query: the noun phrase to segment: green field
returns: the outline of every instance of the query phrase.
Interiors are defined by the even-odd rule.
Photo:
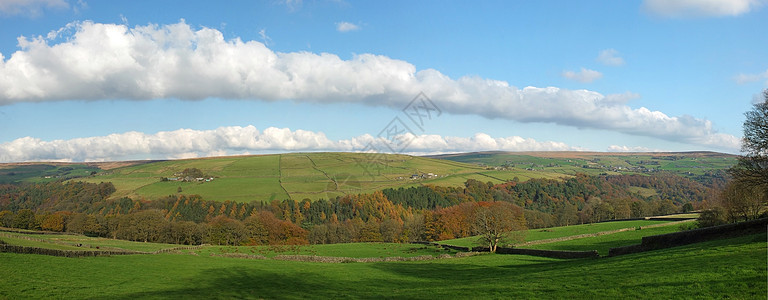
[[[9,244],[25,246],[66,250],[95,250],[97,246],[101,249],[112,249],[151,252],[163,249],[178,247],[181,245],[172,244],[150,243],[136,242],[121,240],[102,238],[71,234],[30,234],[7,232],[0,232],[0,239]],[[34,240],[21,239],[24,237],[30,238]],[[75,245],[82,245],[79,247]]]
[[[327,199],[348,194],[370,193],[383,189],[429,184],[449,186],[461,186],[468,179],[499,183],[516,178],[523,180],[534,178],[556,178],[564,175],[550,172],[537,172],[522,170],[501,171],[489,170],[475,165],[443,160],[403,155],[388,154],[377,157],[362,153],[291,153],[275,155],[243,156],[154,162],[111,169],[81,180],[89,182],[112,182],[117,190],[112,197],[155,198],[176,194],[180,191],[184,194],[198,194],[209,200],[223,201],[228,200],[240,202],[280,200],[290,198],[295,200],[312,199]],[[197,168],[207,175],[214,177],[213,181],[194,181],[190,182],[174,181],[161,181],[163,177],[171,177],[187,168]],[[411,179],[414,174],[425,178]]]
[[[93,173],[101,171],[98,167],[89,165],[81,164],[31,163],[26,164],[0,164],[0,184],[23,183],[28,183],[49,182],[59,180],[77,178],[90,176]]]
[[[633,230],[620,232],[592,237],[534,245],[526,246],[522,248],[553,250],[586,251],[597,250],[600,255],[608,255],[609,249],[612,248],[636,244],[640,244],[642,237],[676,232],[680,231],[678,223],[668,226],[658,227],[639,230]]]
[[[710,152],[654,153],[608,153],[574,152],[483,152],[431,156],[431,157],[490,167],[504,167],[508,169],[534,169],[538,172],[547,172],[571,175],[578,173],[584,173],[592,175],[605,174],[609,175],[626,174],[649,174],[665,172],[683,176],[694,176],[703,175],[712,170],[725,170],[737,163],[737,156],[726,154]]]
[[[525,241],[528,242],[549,239],[566,237],[585,234],[592,234],[600,232],[609,231],[627,228],[635,228],[639,227],[666,223],[671,221],[632,220],[634,221],[622,221],[575,225],[540,229],[531,229],[527,230]],[[440,241],[440,243],[444,244],[467,247],[477,246],[478,237],[467,237],[463,238]],[[587,249],[591,251],[596,249]]]
[[[750,299],[763,298],[766,294],[766,244],[763,234],[602,259],[562,260],[527,256],[490,254],[468,257],[409,262],[345,263],[315,263],[269,260],[251,260],[232,258],[175,254],[147,255],[126,255],[107,257],[67,258],[38,255],[0,253],[0,298],[20,299],[69,298],[87,299],[94,298],[126,299],[145,298],[238,298],[271,299],[403,298],[412,299],[501,298],[505,299],[556,298],[626,299],[631,298],[717,298]],[[348,243],[349,250],[362,246]],[[344,253],[343,249],[333,250]]]

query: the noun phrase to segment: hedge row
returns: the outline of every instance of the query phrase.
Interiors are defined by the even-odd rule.
[[[21,246],[4,244],[0,244],[0,252],[4,252],[24,254],[34,254],[55,256],[64,257],[87,257],[102,256],[117,255],[140,254],[146,254],[145,252],[129,251],[102,251],[80,250],[64,250],[44,248]]]
[[[573,251],[551,250],[528,249],[518,248],[497,247],[496,253],[501,254],[507,254],[526,255],[543,257],[567,259],[586,258],[590,258],[599,257],[597,250],[585,251]],[[438,246],[459,251],[472,252],[488,252],[490,251],[489,247],[478,246],[473,248],[450,245],[428,242],[417,242],[417,244],[425,244]]]

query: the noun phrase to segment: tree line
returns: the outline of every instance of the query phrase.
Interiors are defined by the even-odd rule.
[[[698,182],[677,176],[591,176],[579,174],[566,180],[534,179],[524,182],[515,181],[499,184],[469,179],[460,187],[424,186],[383,190],[368,194],[348,195],[313,201],[308,199],[261,202],[208,201],[197,195],[176,194],[152,200],[108,197],[116,190],[111,183],[58,182],[20,185],[0,185],[0,226],[72,232],[127,240],[189,244],[287,244],[361,242],[407,242],[423,240],[440,240],[484,234],[475,223],[483,211],[502,205],[513,214],[514,228],[540,228],[671,213],[694,209],[710,200],[716,186],[706,186]],[[643,196],[631,190],[634,185],[661,191],[655,195]]]

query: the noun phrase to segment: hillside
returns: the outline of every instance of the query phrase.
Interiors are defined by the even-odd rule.
[[[430,158],[392,154],[383,154],[372,159],[368,154],[358,153],[291,153],[287,154],[224,157],[153,162],[122,167],[101,172],[91,177],[76,179],[89,182],[112,182],[118,191],[111,197],[144,197],[150,199],[179,193],[200,195],[209,200],[229,200],[241,202],[279,200],[290,198],[295,200],[310,199],[326,199],[346,194],[368,193],[390,187],[404,187],[426,184],[449,186],[460,186],[468,179],[498,183],[518,177],[521,181],[533,178],[556,178],[564,175],[551,172],[520,170],[491,170],[471,164]],[[197,169],[206,175],[204,179],[192,178],[189,182],[177,177],[186,169]]]
[[[0,164],[0,183],[42,182],[66,179],[97,183],[112,182],[117,190],[111,198],[127,197],[152,199],[175,194],[198,194],[209,200],[246,202],[291,199],[299,201],[306,198],[313,200],[332,198],[347,194],[369,193],[386,188],[407,187],[428,184],[440,186],[461,186],[469,179],[497,183],[517,179],[522,182],[533,178],[552,178],[569,177],[578,173],[597,175],[642,174],[673,174],[703,182],[736,163],[736,156],[709,152],[669,153],[607,153],[585,152],[487,152],[454,154],[423,157],[393,154],[382,154],[374,156],[370,154],[332,152],[328,153],[298,153],[159,161],[116,162],[71,164],[65,163],[32,163]],[[653,195],[657,191],[636,187],[638,194]],[[194,178],[182,178],[184,170],[197,170]]]
[[[606,152],[544,152],[478,152],[429,156],[429,157],[467,163],[494,169],[523,169],[572,175],[576,173],[584,173],[594,175],[645,174],[669,173],[694,179],[698,176],[706,176],[709,172],[728,169],[736,163],[738,156],[729,154],[710,152],[672,152],[642,153],[630,152],[626,153]]]

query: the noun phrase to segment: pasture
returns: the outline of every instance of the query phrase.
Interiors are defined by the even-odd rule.
[[[291,299],[324,298],[406,298],[413,299],[478,298],[570,298],[574,297],[602,299],[659,297],[664,298],[763,298],[766,294],[766,249],[765,236],[761,234],[629,255],[597,259],[563,260],[527,256],[488,254],[470,257],[406,262],[344,263],[317,263],[271,260],[257,260],[184,254],[128,255],[105,257],[67,258],[38,255],[0,253],[0,298],[27,299],[54,298],[110,298],[115,299],[216,298]],[[349,249],[362,246],[347,243]]]

